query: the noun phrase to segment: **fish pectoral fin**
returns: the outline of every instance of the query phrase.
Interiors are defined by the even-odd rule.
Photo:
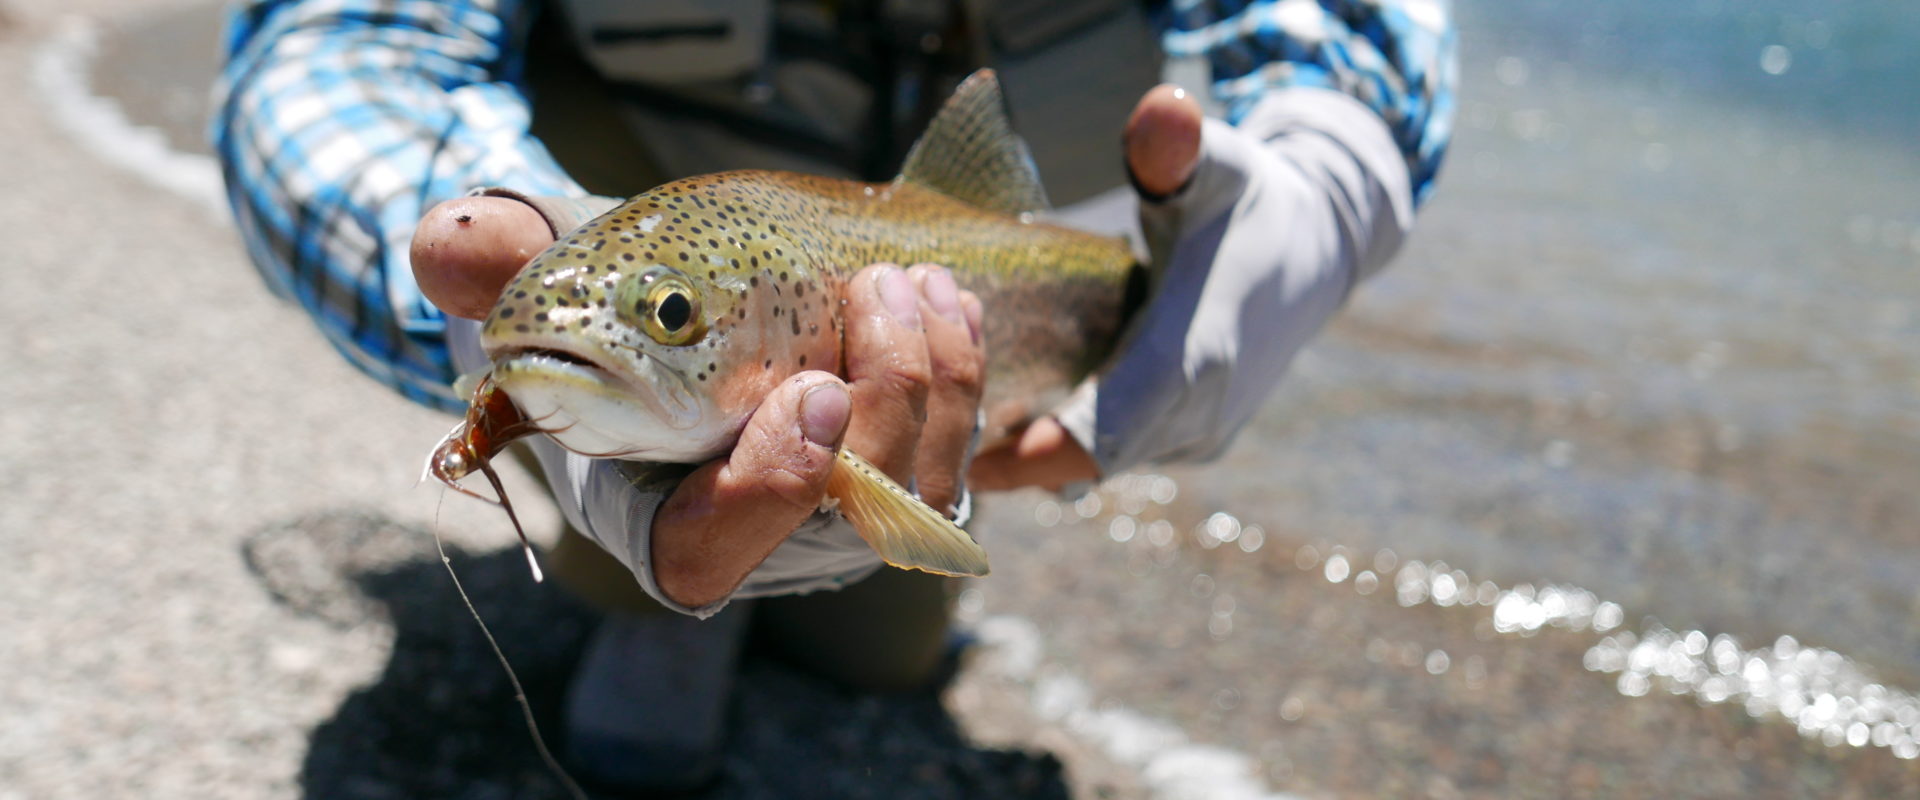
[[[985,576],[989,570],[987,553],[970,535],[938,512],[926,505],[861,457],[844,448],[839,451],[827,484],[827,494],[837,505],[837,510],[852,523],[858,534],[891,566],[950,576]]]

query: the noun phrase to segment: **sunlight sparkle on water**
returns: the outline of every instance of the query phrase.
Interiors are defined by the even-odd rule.
[[[1782,636],[1770,646],[1747,650],[1733,637],[1723,634],[1709,638],[1703,631],[1677,633],[1655,624],[1642,634],[1624,631],[1606,637],[1584,654],[1584,666],[1594,672],[1619,673],[1616,686],[1622,694],[1639,697],[1659,688],[1676,695],[1693,695],[1705,704],[1738,703],[1754,718],[1779,717],[1795,725],[1799,732],[1828,746],[1883,747],[1902,759],[1920,758],[1920,696],[1877,683],[1861,666],[1835,651],[1801,646],[1793,636]]]
[[[1790,69],[1792,62],[1792,53],[1790,49],[1781,45],[1769,45],[1762,49],[1759,62],[1762,70],[1770,75],[1782,75]]]
[[[1615,687],[1622,696],[1639,697],[1659,692],[1693,696],[1705,704],[1738,703],[1754,718],[1779,718],[1795,726],[1802,735],[1831,747],[1883,747],[1902,759],[1920,758],[1920,696],[1878,683],[1860,665],[1835,651],[1801,646],[1792,636],[1783,636],[1768,647],[1745,649],[1730,635],[1710,636],[1702,631],[1672,632],[1649,619],[1645,633],[1622,630],[1626,610],[1585,589],[1561,584],[1518,584],[1506,589],[1441,561],[1404,560],[1391,549],[1378,549],[1368,563],[1342,545],[1322,541],[1297,544],[1291,555],[1297,570],[1319,572],[1329,585],[1351,585],[1357,594],[1370,595],[1389,582],[1400,607],[1490,608],[1482,639],[1498,635],[1531,637],[1548,628],[1602,637],[1583,654],[1582,666],[1591,672],[1616,673]],[[1174,562],[1182,544],[1175,523],[1161,516],[1141,520],[1151,506],[1170,504],[1179,491],[1173,479],[1158,475],[1122,475],[1069,504],[1076,517],[1089,521],[1106,513],[1106,538],[1128,547],[1138,537],[1152,548],[1135,551],[1127,569],[1141,578]],[[1189,526],[1193,544],[1210,551],[1232,543],[1249,555],[1262,549],[1269,535],[1260,527],[1220,510]],[[1394,663],[1440,677],[1458,666],[1446,651],[1375,639],[1367,645],[1367,662]],[[1188,584],[1192,597],[1207,602],[1206,632],[1217,642],[1233,634],[1239,604],[1211,575],[1199,573]],[[1689,364],[1696,377],[1711,376],[1725,360],[1726,345],[1710,340]],[[1066,524],[1066,504],[1045,500],[1036,506],[1033,519],[1043,526]],[[1488,664],[1475,654],[1460,669],[1471,689],[1487,685]],[[1564,466],[1573,459],[1572,443],[1555,439],[1546,449],[1549,466]],[[1303,698],[1290,694],[1279,706],[1281,719],[1297,722],[1307,711]],[[962,614],[978,614],[979,598],[961,596]],[[1722,433],[1721,450],[1738,448],[1738,431]],[[1215,701],[1222,710],[1238,703],[1238,692]]]

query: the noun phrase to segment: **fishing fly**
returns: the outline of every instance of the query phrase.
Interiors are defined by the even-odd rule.
[[[479,379],[471,390],[469,406],[460,423],[441,440],[429,454],[422,479],[430,477],[460,493],[500,506],[504,510],[515,530],[535,581],[542,583],[544,576],[524,529],[490,460],[514,440],[540,432],[534,422],[524,418],[508,396],[498,390],[489,374]],[[494,490],[494,497],[487,497],[460,484],[460,480],[476,471],[482,473]]]
[[[453,490],[502,507],[516,530],[535,582],[543,582],[544,575],[500,479],[491,464],[491,459],[511,442],[539,431],[533,422],[525,419],[504,392],[500,392],[487,376],[474,383],[469,408],[459,424],[430,452],[423,478],[432,477]],[[433,532],[437,553],[466,609],[479,627],[512,686],[525,723],[539,756],[574,800],[586,800],[587,795],[552,754],[539,729],[524,688],[503,650],[466,592],[451,562],[439,533],[436,512]],[[496,494],[491,498],[460,485],[459,480],[476,471],[483,473]]]

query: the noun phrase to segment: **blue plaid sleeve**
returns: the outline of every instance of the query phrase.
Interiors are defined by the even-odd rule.
[[[255,265],[275,292],[298,302],[353,365],[416,402],[452,411],[465,405],[449,388],[455,376],[445,339],[445,317],[418,292],[407,255],[414,226],[428,207],[478,186],[510,186],[532,195],[584,195],[529,133],[529,106],[518,84],[520,44],[530,11],[516,0],[253,0],[232,11],[225,39],[226,63],[217,89],[213,137],[241,233]]]
[[[1457,78],[1456,36],[1448,0],[1173,0],[1158,13],[1163,46],[1169,57],[1203,58],[1210,67],[1212,97],[1225,107],[1228,122],[1238,123],[1270,88],[1305,86],[1343,91],[1374,109],[1386,121],[1407,161],[1416,203],[1427,199],[1451,136]]]

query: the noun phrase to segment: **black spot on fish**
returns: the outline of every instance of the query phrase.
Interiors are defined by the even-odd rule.
[[[798,364],[803,367],[807,366],[808,357],[804,354],[799,357]]]
[[[548,313],[544,312],[539,312],[534,317],[535,321],[540,322],[544,322],[548,321],[549,317]]]
[[[506,307],[500,310],[500,317],[503,319],[510,318],[515,314],[516,309],[512,307]]]

